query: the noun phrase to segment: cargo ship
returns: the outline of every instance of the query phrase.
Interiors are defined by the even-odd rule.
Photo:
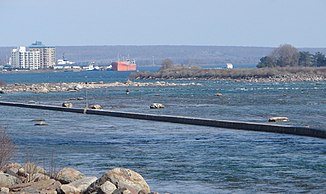
[[[127,60],[123,60],[121,61],[119,60],[111,63],[112,68],[110,69],[113,71],[136,71],[136,64],[135,60],[125,59]]]

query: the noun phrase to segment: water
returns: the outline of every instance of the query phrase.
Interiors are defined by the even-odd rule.
[[[98,116],[9,107],[0,107],[0,125],[6,128],[20,149],[16,159],[22,162],[30,158],[48,168],[51,158],[55,159],[56,167],[74,167],[88,175],[99,176],[109,169],[116,167],[126,167],[141,173],[153,191],[177,193],[269,193],[273,192],[286,193],[325,193],[326,173],[326,142],[322,139],[278,134],[264,133],[157,122]],[[249,83],[218,81],[194,81],[200,85],[169,87],[129,87],[130,95],[125,95],[125,87],[105,88],[88,91],[89,103],[99,103],[107,109],[137,112],[193,116],[208,118],[266,122],[270,116],[288,116],[290,120],[287,124],[292,125],[307,126],[324,129],[326,125],[326,82],[266,83]],[[87,75],[88,81],[126,81],[129,73],[113,72],[81,72],[77,73],[15,74],[0,75],[0,79],[8,83],[22,82],[26,80],[30,82],[56,82],[83,81]],[[2,95],[1,100],[25,102],[33,100],[41,104],[59,105],[64,101],[72,97],[85,97],[85,91],[70,93],[55,93],[41,94],[27,93]],[[44,118],[50,125],[42,127],[35,126],[31,120],[36,118]],[[166,109],[152,110],[148,106],[153,102],[160,102],[166,105]],[[72,101],[76,107],[83,107],[86,101]],[[221,97],[214,96],[216,92],[223,93]]]

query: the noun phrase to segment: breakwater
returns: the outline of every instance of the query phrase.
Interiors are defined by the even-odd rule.
[[[305,127],[284,125],[268,124],[252,122],[237,121],[225,120],[218,120],[202,118],[193,117],[189,117],[169,115],[162,115],[148,114],[129,112],[116,111],[104,110],[97,110],[78,108],[68,108],[56,106],[46,105],[32,104],[28,104],[13,102],[8,102],[0,101],[0,105],[26,108],[30,108],[46,110],[59,111],[88,114],[101,115],[105,116],[118,117],[134,119],[146,120],[175,123],[205,126],[223,128],[224,128],[253,131],[263,132],[267,132],[296,135],[313,137],[322,138],[326,139],[326,130],[321,129],[317,129]]]

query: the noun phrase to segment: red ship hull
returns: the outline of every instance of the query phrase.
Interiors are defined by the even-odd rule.
[[[113,62],[111,63],[112,67],[112,70],[115,71],[136,71],[136,64],[134,63],[129,63],[120,61],[118,62]]]

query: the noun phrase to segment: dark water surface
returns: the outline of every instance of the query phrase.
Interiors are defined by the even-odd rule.
[[[76,168],[86,174],[99,176],[109,169],[116,167],[126,167],[141,173],[153,191],[179,193],[268,193],[272,192],[287,193],[326,193],[326,141],[322,139],[279,134],[265,133],[166,123],[100,116],[8,107],[0,107],[0,125],[6,128],[19,148],[17,160],[21,162],[30,158],[47,168],[53,157],[58,168],[69,166]],[[194,83],[194,85],[167,87],[129,87],[130,95],[125,95],[125,87],[105,88],[88,91],[89,103],[99,103],[106,109],[125,111],[192,116],[208,118],[264,122],[271,116],[287,116],[291,120],[284,124],[314,127],[326,129],[326,82],[266,83],[251,83],[216,81],[179,81],[179,83]],[[0,74],[0,79],[8,83],[25,82],[30,79],[29,83],[46,82],[75,82],[84,80],[109,82],[114,81],[126,81],[129,74],[113,72],[82,72],[78,73],[14,74]],[[73,97],[85,97],[86,92],[83,90],[75,93],[59,93],[37,94],[32,93],[10,94],[2,94],[0,100],[26,102],[33,100],[37,103],[59,105],[64,101]],[[152,102],[159,102],[166,105],[166,109],[152,110],[148,108]],[[35,126],[31,119],[43,118],[50,124],[47,126]],[[77,107],[85,107],[86,101],[71,101]],[[216,92],[223,93],[220,97],[213,96]]]

